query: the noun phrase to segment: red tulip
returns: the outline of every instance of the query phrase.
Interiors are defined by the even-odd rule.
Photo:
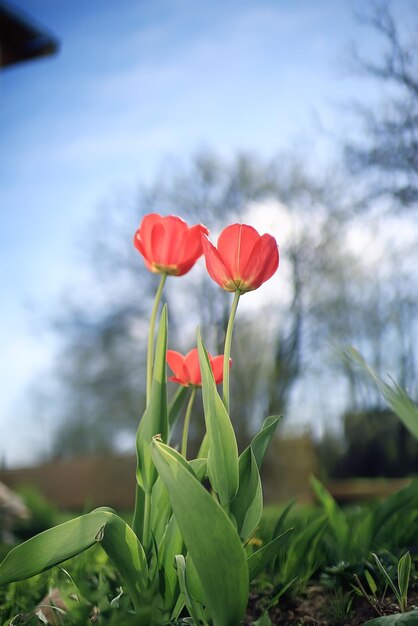
[[[167,216],[162,216],[152,213],[144,216],[139,228],[136,232],[134,238],[134,245],[144,258],[145,265],[151,272],[179,276],[186,274],[193,266],[202,254],[202,234],[208,235],[208,229],[200,224],[190,227],[179,217],[171,215]]]
[[[174,374],[169,380],[180,384],[184,386],[201,386],[202,382],[201,375],[198,352],[197,348],[194,348],[185,356],[176,351],[170,350],[167,351],[167,362]],[[209,353],[209,359],[216,384],[222,381],[223,377],[223,373],[224,355],[212,357]],[[230,367],[232,362],[230,358]]]
[[[202,236],[203,250],[205,257],[207,270],[212,278],[224,289],[228,291],[239,291],[243,293],[258,288],[274,274],[279,264],[279,255],[277,243],[273,236],[266,234],[260,236],[253,227],[243,224],[233,224],[223,230],[218,238],[217,249],[206,236]]]

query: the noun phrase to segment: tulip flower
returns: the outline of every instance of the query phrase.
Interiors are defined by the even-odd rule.
[[[188,354],[184,356],[178,352],[171,350],[167,350],[167,362],[174,374],[169,380],[180,384],[184,386],[201,386],[202,382],[201,375],[198,352],[197,348],[193,348]],[[216,384],[221,382],[223,378],[224,355],[212,357],[209,353],[209,359]],[[228,365],[231,366],[231,358]]]
[[[144,216],[144,217],[134,237],[134,244],[136,248],[144,258],[145,265],[151,272],[155,273],[179,276],[186,274],[194,265],[202,253],[202,235],[208,235],[208,229],[200,224],[189,227],[183,219],[173,215],[163,216],[153,213]]]
[[[243,224],[233,224],[224,229],[218,238],[217,247],[212,244],[206,236],[202,236],[203,250],[205,257],[207,270],[211,277],[224,289],[231,292],[239,291],[243,293],[257,289],[273,275],[279,266],[279,255],[276,240],[269,234],[260,235],[253,227]]]
[[[181,453],[186,459],[187,455],[187,445],[189,428],[192,409],[195,397],[196,388],[202,386],[202,380],[199,360],[198,349],[194,348],[188,354],[184,356],[178,352],[171,350],[167,350],[166,357],[169,366],[174,374],[167,380],[178,383],[186,387],[191,387],[192,390],[186,411],[183,429],[181,448]],[[221,355],[213,357],[208,353],[209,360],[216,384],[220,383],[223,379],[224,355]],[[229,359],[229,368],[233,360]]]
[[[253,227],[245,224],[234,224],[225,228],[220,234],[216,248],[210,241],[206,235],[202,236],[203,249],[208,273],[222,288],[235,294],[230,314],[226,333],[224,354],[228,360],[231,352],[232,333],[240,294],[257,289],[273,275],[279,266],[279,254],[276,240],[269,234],[260,235]],[[226,409],[229,410],[229,369],[224,363],[223,380],[223,399]]]

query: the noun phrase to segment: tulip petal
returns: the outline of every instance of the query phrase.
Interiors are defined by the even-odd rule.
[[[168,378],[168,381],[176,383],[187,387],[188,385],[188,383],[184,380],[183,376],[182,378],[179,378],[175,376],[172,376]]]
[[[202,243],[202,236],[203,234],[207,235],[209,231],[203,224],[197,224],[188,229],[187,233],[184,233],[181,250],[179,252],[178,275],[182,275],[186,273],[191,269],[203,252]]]
[[[210,363],[213,373],[213,374],[216,384],[222,382],[223,378],[223,372],[224,356],[220,355],[210,358]]]
[[[153,260],[155,263],[162,267],[176,266],[178,259],[178,250],[181,245],[183,229],[187,227],[181,219],[174,216],[167,216],[155,224],[152,230],[151,237],[151,241]]]
[[[265,234],[259,240],[256,244],[244,270],[242,276],[242,281],[248,285],[248,289],[242,289],[245,291],[257,289],[275,273],[279,264],[279,253],[276,241],[271,235]]]
[[[228,270],[231,277],[236,280],[241,278],[247,264],[251,256],[254,247],[261,237],[254,228],[245,224],[233,224],[222,231],[219,237],[217,246],[220,257]]]
[[[231,291],[235,291],[236,289],[231,275],[229,271],[226,267],[221,258],[218,251],[206,236],[202,236],[202,242],[206,265],[207,270],[212,279],[220,285],[224,289]]]
[[[174,376],[169,379],[172,382],[176,382],[186,386],[190,384],[190,374],[186,366],[185,361],[185,357],[176,351],[168,350],[166,357],[168,365],[173,370]]]
[[[185,366],[189,374],[189,380],[191,384],[196,385],[201,385],[201,374],[199,361],[198,352],[197,348],[194,348],[185,356],[184,361]]]
[[[166,359],[169,366],[175,375],[178,376],[183,374],[184,356],[178,352],[173,350],[167,350],[166,355]]]
[[[147,255],[142,241],[140,235],[140,231],[139,230],[135,232],[134,240],[134,244],[136,248],[140,253],[143,257],[143,258],[145,265],[149,271],[155,271],[153,267],[147,259]]]
[[[154,260],[153,256],[152,247],[152,232],[154,225],[161,220],[161,216],[155,213],[151,213],[144,216],[141,223],[139,228],[135,236],[135,244],[137,248],[148,262],[150,263]],[[137,244],[141,241],[142,247],[142,251]]]

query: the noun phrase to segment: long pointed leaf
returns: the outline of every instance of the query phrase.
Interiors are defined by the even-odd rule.
[[[199,354],[200,367],[202,376],[202,388],[204,411],[209,446],[208,463],[208,474],[211,485],[218,495],[222,506],[227,507],[237,493],[239,477],[238,456],[237,444],[234,431],[228,414],[218,393],[206,349],[203,343],[199,332],[197,339]]]
[[[131,528],[119,517],[109,509],[97,509],[92,512],[69,521],[41,533],[21,544],[9,552],[0,566],[0,585],[26,579],[52,567],[84,551],[99,541],[119,571],[129,591],[135,606],[139,606],[141,601],[141,592],[145,589],[148,570],[144,553],[141,545]]]
[[[373,369],[368,365],[363,357],[358,351],[351,347],[346,349],[346,354],[349,359],[354,362],[369,379],[373,381],[380,391],[388,404],[394,412],[401,420],[414,437],[418,439],[418,408],[405,391],[400,386],[395,383],[392,386],[383,381]]]
[[[169,434],[170,436],[180,416],[183,407],[190,393],[190,389],[186,387],[180,385],[171,402],[168,409],[168,414]]]
[[[193,621],[193,623],[197,625],[201,623],[202,614],[202,610],[197,604],[189,591],[187,582],[186,577],[186,563],[185,559],[183,555],[176,555],[175,560],[177,569],[179,585],[182,593],[183,594],[186,607]]]
[[[274,527],[272,535],[272,538],[276,538],[281,532],[284,525],[284,523],[289,513],[295,504],[296,500],[296,498],[288,503],[280,515]]]
[[[213,620],[214,626],[237,626],[245,613],[248,595],[248,570],[245,553],[237,533],[231,522],[222,509],[195,477],[186,467],[187,463],[177,452],[154,439],[152,446],[153,458],[159,474],[166,486],[169,493],[174,514],[204,590],[206,606]]]
[[[249,579],[251,581],[263,571],[267,566],[271,562],[275,559],[282,548],[285,542],[293,531],[293,527],[283,533],[251,555],[248,559]]]
[[[276,431],[278,425],[282,418],[282,416],[269,416],[264,421],[260,432],[255,436],[250,444],[256,460],[259,470],[261,470],[262,463],[266,452]]]
[[[377,566],[384,579],[386,584],[391,588],[396,598],[399,600],[399,593],[395,585],[378,557],[375,553],[371,553],[374,558]]]
[[[150,444],[153,436],[159,434],[163,441],[167,441],[168,429],[166,378],[167,323],[167,308],[165,304],[161,315],[157,337],[151,394],[151,398],[138,427],[136,440],[137,456],[137,479],[139,484],[145,492],[150,493],[157,477],[156,471],[151,458]]]
[[[319,480],[312,476],[310,482],[315,494],[322,506],[327,516],[328,520],[336,539],[342,558],[344,555],[344,551],[347,547],[349,536],[349,528],[347,519],[332,496],[325,488]]]
[[[380,532],[384,531],[387,523],[389,519],[404,509],[412,506],[416,506],[418,502],[418,480],[414,479],[409,486],[390,496],[382,503],[377,507],[373,513],[372,528],[371,533],[374,540],[377,538]]]
[[[263,502],[261,482],[258,467],[252,450],[250,445],[239,457],[239,488],[237,493],[231,504],[230,510],[234,516],[237,523],[237,529],[242,539],[245,540],[251,536],[259,523],[262,514],[263,506]]]
[[[172,513],[171,504],[167,490],[163,482],[158,478],[153,487],[151,499],[151,531],[155,541],[159,545],[163,537],[166,530],[166,527]]]
[[[159,558],[161,562],[162,570],[161,575],[164,579],[164,592],[163,596],[165,609],[172,612],[176,603],[178,595],[178,576],[175,568],[175,564],[174,560],[175,556],[181,554],[184,549],[184,543],[176,520],[173,516],[169,521],[159,553]]]
[[[412,564],[411,557],[409,551],[401,557],[398,563],[398,585],[401,598],[406,606],[408,592],[411,569]]]
[[[209,450],[209,441],[208,436],[206,431],[205,434],[202,440],[200,447],[198,451],[197,458],[208,458]]]
[[[283,577],[287,582],[297,576],[299,577],[303,571],[303,576],[306,580],[311,577],[317,565],[315,555],[320,540],[327,526],[327,519],[323,518],[318,518],[307,525],[303,532],[298,533],[294,540],[288,548],[286,555],[286,561],[283,570]]]
[[[418,626],[418,610],[414,610],[406,613],[400,613],[383,617],[379,617],[366,622],[363,626]]]

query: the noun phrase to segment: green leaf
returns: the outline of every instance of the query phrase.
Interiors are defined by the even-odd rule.
[[[237,442],[231,422],[222,400],[218,393],[206,349],[198,332],[197,340],[202,381],[202,388],[204,412],[209,445],[208,464],[208,474],[211,485],[218,495],[222,506],[227,508],[237,492],[239,475]]]
[[[374,597],[376,597],[377,590],[377,586],[375,580],[367,569],[364,572],[368,585],[373,596]]]
[[[189,592],[186,577],[186,563],[185,559],[183,555],[176,555],[175,559],[180,589],[183,595],[184,599],[185,605],[193,621],[193,623],[197,625],[201,623],[202,614],[202,610],[196,603]]]
[[[377,618],[366,622],[363,626],[418,626],[418,610],[414,610],[406,613],[401,613]]]
[[[385,527],[389,519],[400,512],[403,509],[415,506],[418,502],[418,480],[415,479],[405,488],[389,497],[377,507],[373,514],[372,532],[372,536],[374,540]]]
[[[158,478],[152,490],[151,503],[151,532],[157,545],[159,545],[165,533],[167,524],[172,514],[171,504],[167,490],[163,482]]]
[[[198,481],[202,482],[206,476],[207,472],[207,459],[203,458],[198,458],[189,461],[189,464],[193,471]]]
[[[168,492],[162,480],[158,478],[152,490],[151,509],[151,528],[152,534],[157,545],[160,545],[166,531],[172,512],[170,500]],[[206,475],[207,465],[206,459],[196,459],[189,462],[187,469],[191,469],[198,480],[202,482]]]
[[[398,583],[400,594],[406,605],[406,601],[408,592],[410,576],[411,568],[411,557],[409,551],[401,557],[398,564]]]
[[[203,608],[205,604],[205,597],[203,589],[197,572],[192,559],[189,552],[186,559],[186,569],[187,583],[189,592],[194,600]]]
[[[248,561],[247,560],[248,566],[250,582],[264,570],[272,560],[276,558],[279,552],[293,531],[292,527],[264,546],[249,556]]]
[[[394,412],[401,420],[414,437],[418,439],[418,408],[405,391],[394,382],[392,386],[384,382],[372,368],[367,364],[365,360],[359,352],[352,347],[346,349],[346,356],[357,365],[360,369],[378,388],[387,402]]]
[[[0,566],[0,585],[6,584],[26,579],[52,567],[84,551],[99,541],[109,557],[119,571],[130,594],[136,608],[141,605],[141,592],[145,590],[148,573],[148,569],[143,548],[131,528],[119,517],[109,509],[100,508],[86,515],[81,516],[45,531],[26,541],[9,552]]]
[[[378,568],[384,579],[386,584],[390,587],[398,600],[399,602],[400,598],[399,594],[398,589],[397,589],[385,568],[376,554],[372,553],[373,558],[374,558]]]
[[[296,500],[296,498],[288,503],[280,515],[276,523],[272,534],[272,538],[274,538],[281,534],[282,529],[284,525],[284,523],[289,513],[295,504]]]
[[[207,432],[206,432],[201,443],[197,456],[197,458],[208,458],[209,450],[209,441],[208,437]]]
[[[237,523],[237,529],[241,537],[244,541],[250,537],[258,525],[262,514],[263,506],[263,502],[261,482],[258,467],[251,446],[250,446],[239,456],[239,486],[238,491],[230,506],[230,511],[234,516]]]
[[[326,514],[331,527],[342,555],[348,543],[349,535],[349,528],[347,519],[333,498],[325,488],[322,483],[312,476],[310,482],[315,494],[322,506]]]
[[[245,613],[248,595],[248,570],[245,553],[237,533],[230,520],[209,492],[200,484],[191,471],[186,468],[187,462],[174,450],[154,439],[152,446],[153,458],[159,474],[166,486],[169,493],[174,514],[186,545],[199,577],[205,596],[206,606],[212,618],[214,626],[237,626]]]
[[[298,579],[298,577],[297,576],[292,579],[288,581],[285,585],[281,586],[280,587],[273,595],[269,601],[267,607],[269,609],[276,605],[277,605],[278,601]]]
[[[276,431],[278,425],[282,418],[282,416],[269,416],[264,421],[261,430],[252,440],[251,445],[259,470],[261,470],[262,463],[266,452]]]
[[[174,608],[178,597],[178,576],[176,571],[174,557],[183,552],[184,543],[176,520],[173,515],[169,522],[159,552],[159,559],[161,563],[161,575],[164,579],[164,591],[163,595],[164,603],[164,607],[171,612]]]
[[[305,528],[295,536],[294,540],[287,549],[286,556],[286,560],[283,567],[283,580],[288,581],[296,577],[300,578],[303,577],[306,581],[310,578],[318,565],[316,557],[316,552],[318,545],[327,525],[327,520],[324,518],[320,518],[309,522]]]
[[[137,481],[146,493],[150,493],[157,477],[156,471],[151,458],[150,444],[153,436],[159,434],[163,441],[167,441],[168,429],[166,378],[167,325],[167,309],[166,304],[162,311],[158,330],[150,401],[144,413],[138,428],[136,440],[137,458]]]
[[[253,621],[253,626],[272,626],[272,623],[269,616],[268,611],[264,612],[262,616],[254,622]]]
[[[185,404],[191,390],[185,386],[179,385],[178,389],[175,394],[169,406],[168,413],[169,435],[171,434],[181,414],[181,410]]]

